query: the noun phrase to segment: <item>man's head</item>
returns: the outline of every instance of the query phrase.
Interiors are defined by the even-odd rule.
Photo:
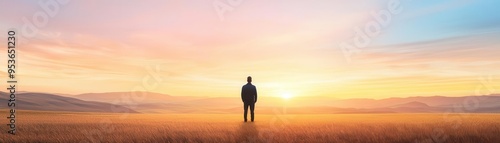
[[[250,83],[252,82],[252,77],[250,76],[247,77],[247,82]]]

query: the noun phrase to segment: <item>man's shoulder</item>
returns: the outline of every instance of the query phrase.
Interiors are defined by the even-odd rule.
[[[247,84],[243,85],[243,87],[255,87],[255,85],[251,84]]]

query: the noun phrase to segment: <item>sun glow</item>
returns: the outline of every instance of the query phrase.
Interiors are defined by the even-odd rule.
[[[292,99],[292,95],[289,93],[282,93],[281,97],[286,100],[290,99],[291,97]]]

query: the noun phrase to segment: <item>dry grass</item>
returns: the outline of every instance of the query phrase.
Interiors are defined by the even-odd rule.
[[[341,114],[319,115],[257,115],[255,123],[242,123],[242,115],[228,114],[169,114],[165,115],[159,114],[131,114],[124,118],[120,118],[122,114],[82,113],[18,111],[17,123],[18,129],[17,135],[13,136],[6,133],[8,129],[7,125],[1,126],[0,142],[500,142],[500,114],[485,114],[449,115],[445,117],[441,114]],[[1,115],[7,115],[6,111],[2,111]],[[4,119],[5,124],[8,119]]]

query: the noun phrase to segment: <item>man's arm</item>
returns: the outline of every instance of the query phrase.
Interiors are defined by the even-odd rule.
[[[255,86],[254,91],[255,95],[254,93],[255,97],[255,102],[254,103],[258,102],[257,101],[257,91]]]
[[[242,87],[241,92],[241,97],[243,103],[244,101],[244,95],[243,97],[244,91],[244,87]]]

